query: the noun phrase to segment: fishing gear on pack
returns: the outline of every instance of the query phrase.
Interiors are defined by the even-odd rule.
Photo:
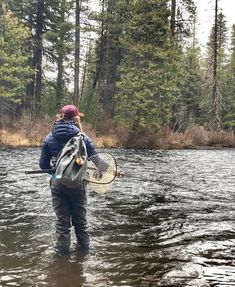
[[[97,184],[110,184],[114,180],[117,175],[117,164],[115,158],[109,153],[102,153],[96,154],[88,158],[86,147],[83,138],[83,134],[79,133],[76,137],[71,138],[68,142],[64,147],[57,160],[55,166],[50,169],[39,170],[33,171],[26,171],[25,174],[42,174],[44,173],[53,174],[53,177],[60,183],[68,187],[73,188],[79,187],[82,181]]]

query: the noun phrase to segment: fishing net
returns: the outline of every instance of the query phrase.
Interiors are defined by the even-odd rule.
[[[87,168],[87,173],[85,179],[89,184],[89,186],[93,191],[101,193],[107,192],[111,187],[111,185],[114,180],[116,176],[117,170],[117,166],[115,158],[110,154],[108,153],[100,153],[98,154],[93,156],[89,158]]]
[[[116,177],[117,173],[117,164],[115,158],[109,153],[104,153],[100,153],[95,155],[91,157],[87,160],[86,164],[87,170],[86,168],[85,174],[81,179],[85,181],[89,184],[89,189],[99,193],[104,193],[111,190],[113,181]],[[56,172],[56,168],[51,168],[53,169],[48,169],[32,171],[25,171],[26,174],[38,174],[47,173],[52,174]],[[73,163],[73,167],[75,167],[75,172],[79,172],[81,167],[79,168],[80,164],[82,167],[84,166],[77,162],[78,159],[74,155],[68,163]],[[74,170],[72,174],[70,171],[69,175],[74,174]],[[67,170],[66,165],[64,170]],[[84,167],[85,169],[85,164]]]

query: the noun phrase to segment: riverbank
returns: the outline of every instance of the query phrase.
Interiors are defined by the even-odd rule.
[[[46,134],[44,135],[34,134],[34,133],[30,135],[27,131],[20,131],[20,132],[13,129],[3,129],[5,130],[0,130],[0,146],[13,147],[11,148],[22,147],[38,147],[42,146],[44,138],[45,138]],[[99,136],[101,137],[94,136],[92,138],[96,146],[96,147],[100,148],[109,147],[118,147],[117,140],[114,136]]]
[[[159,134],[149,132],[151,131],[146,131],[139,134],[134,134],[127,130],[123,129],[118,129],[110,131],[108,135],[97,135],[90,125],[83,125],[87,135],[92,138],[97,148],[119,147],[134,148],[166,149],[195,149],[205,147],[222,147],[235,148],[235,139],[234,132],[223,131],[217,132],[207,131],[202,127],[195,127],[183,133],[177,133],[167,130]],[[43,123],[34,123],[36,124],[29,123],[26,125],[19,125],[16,127],[6,128],[0,130],[0,146],[15,147],[40,147],[42,144],[45,137],[50,129],[50,125],[46,121]]]
[[[20,121],[16,123],[10,127],[6,127],[0,130],[0,146],[15,147],[41,147],[46,136],[51,129],[51,120],[43,120],[34,123],[30,121],[26,120],[27,121]],[[89,124],[83,124],[84,130],[88,136],[92,138],[95,144],[98,148],[107,147],[120,147],[116,136],[112,133],[108,135],[97,136],[95,132]]]

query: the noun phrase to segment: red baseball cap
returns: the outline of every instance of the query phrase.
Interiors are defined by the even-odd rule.
[[[79,111],[76,106],[72,105],[66,105],[62,107],[60,111],[60,113],[64,115],[65,117],[73,119],[71,118],[73,118],[77,116],[82,116],[83,118],[84,114],[85,113],[79,112]]]

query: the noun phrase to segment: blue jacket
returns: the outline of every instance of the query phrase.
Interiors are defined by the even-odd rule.
[[[53,124],[51,133],[48,134],[45,139],[41,150],[41,154],[39,162],[39,165],[41,169],[48,169],[52,168],[50,163],[52,158],[57,156],[61,151],[67,142],[73,137],[77,135],[80,131],[79,129],[73,121],[67,122],[66,122],[62,120],[60,121],[55,121]],[[89,137],[85,135],[84,137],[84,141],[86,145],[88,156],[89,157],[97,154],[94,145],[92,141]]]

